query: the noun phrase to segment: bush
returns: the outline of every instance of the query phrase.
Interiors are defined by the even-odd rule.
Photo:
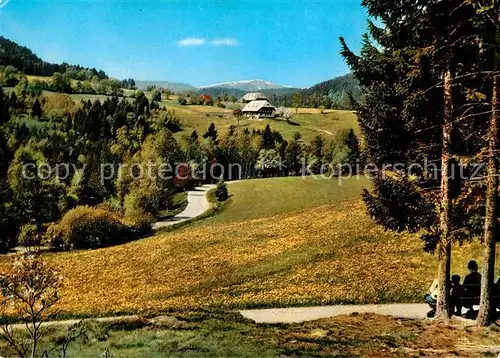
[[[135,185],[125,197],[124,202],[124,206],[125,216],[134,220],[138,217],[141,217],[146,214],[150,214],[155,218],[158,214],[160,208],[162,193],[161,189],[156,186],[155,183],[150,183],[145,180],[143,180]]]
[[[154,90],[152,93],[152,101],[161,101],[161,92],[157,90]]]
[[[110,211],[119,213],[122,210],[119,199],[115,197],[111,197],[106,201],[97,205],[98,208],[104,209]]]
[[[181,124],[180,120],[176,117],[172,116],[171,119],[170,117],[166,123],[166,128],[170,130],[171,132],[175,133],[180,131],[181,129]]]
[[[104,207],[99,207],[79,206],[67,212],[61,220],[56,224],[51,225],[48,229],[46,235],[47,242],[52,248],[60,250],[81,249],[88,249],[104,247],[120,244],[137,239],[141,237],[141,232],[135,227],[124,222],[119,214],[115,213]]]
[[[152,229],[152,225],[156,220],[154,216],[148,213],[143,213],[145,214],[138,215],[131,217],[126,218],[127,222],[133,229],[135,234],[139,237],[144,237],[152,235],[153,231]]]
[[[28,248],[40,246],[41,242],[41,240],[37,226],[33,224],[26,224],[21,227],[21,229],[18,238],[18,244],[22,245]]]
[[[229,197],[228,191],[226,183],[222,180],[220,180],[217,185],[216,191],[215,196],[216,194],[217,201],[222,202],[222,201],[226,201]]]

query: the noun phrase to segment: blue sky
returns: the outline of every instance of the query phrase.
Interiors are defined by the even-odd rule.
[[[339,53],[338,35],[343,35],[353,49],[357,50],[366,27],[366,15],[358,0],[286,1],[126,1],[105,1],[11,0],[1,10],[0,30],[3,36],[26,46],[47,61],[72,63],[102,69],[113,77],[173,81],[201,85],[229,81],[258,78],[292,86],[305,87],[349,72]]]

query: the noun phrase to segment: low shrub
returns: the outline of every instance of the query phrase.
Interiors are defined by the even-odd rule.
[[[37,226],[33,224],[26,224],[21,227],[17,242],[19,244],[29,248],[34,247],[40,246],[41,242],[41,235],[39,235],[39,231]]]
[[[121,317],[106,323],[105,324],[107,330],[120,331],[134,331],[152,325],[149,320],[143,317]]]
[[[47,243],[53,248],[57,250],[86,249],[90,249],[111,246],[131,241],[139,238],[143,236],[142,231],[131,225],[124,222],[119,214],[110,210],[104,206],[100,207],[79,206],[67,212],[59,222],[50,226],[47,231],[46,236]]]
[[[218,202],[226,201],[229,197],[229,195],[226,183],[222,180],[220,180],[217,184],[216,192],[215,194]]]
[[[149,236],[153,234],[152,225],[156,220],[152,214],[147,213],[143,213],[132,217],[126,217],[125,219],[126,221],[132,229],[134,234],[138,237],[144,237]]]
[[[145,181],[141,181],[135,185],[125,197],[124,202],[124,212],[126,217],[135,220],[135,218],[141,217],[147,214],[151,214],[151,216],[156,217],[159,212],[161,201],[162,193],[159,187],[152,183]]]

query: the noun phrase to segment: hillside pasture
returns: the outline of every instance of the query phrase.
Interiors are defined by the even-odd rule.
[[[309,196],[322,184],[295,179],[285,178],[232,183],[228,186],[233,200],[220,216],[179,230],[119,246],[89,251],[47,254],[43,256],[59,270],[64,279],[59,308],[66,314],[88,316],[154,312],[187,309],[241,308],[333,304],[399,302],[420,302],[435,273],[435,261],[432,256],[423,252],[420,240],[414,235],[386,232],[369,218],[359,197],[360,183],[345,183],[339,188],[327,183],[318,196]],[[463,275],[468,259],[479,252],[477,243],[455,250],[453,271]],[[1,270],[7,268],[13,257],[1,257],[0,262]],[[244,208],[250,198],[256,202],[251,209]],[[271,205],[274,200],[282,201],[281,207]],[[255,190],[257,194],[244,194],[248,190]],[[279,187],[287,189],[280,192]]]
[[[304,141],[308,142],[318,135],[322,135],[327,138],[332,138],[339,130],[352,128],[359,132],[356,114],[351,111],[339,111],[330,111],[324,114],[319,113],[313,114],[298,114],[294,116],[293,120],[297,125],[292,124],[280,119],[263,119],[259,120],[242,117],[239,122],[239,128],[242,130],[246,128],[250,130],[262,130],[269,124],[273,130],[279,131],[287,141],[297,132],[301,133]],[[180,119],[182,130],[178,135],[189,134],[195,129],[200,135],[204,133],[212,122],[215,124],[220,135],[224,136],[231,125],[238,126],[238,121],[232,114],[232,110],[208,106],[180,106],[175,99],[161,101],[165,106],[173,111],[176,117]]]
[[[305,142],[308,142],[318,135],[324,135],[327,139],[333,137],[339,130],[352,128],[359,132],[356,114],[352,111],[334,110],[325,110],[323,115],[319,109],[303,108],[299,108],[297,115],[293,108],[294,116],[293,121],[298,125],[294,125],[284,120],[276,119],[265,119],[261,120],[253,119],[249,119],[244,117],[240,118],[239,127],[242,130],[246,128],[250,130],[262,130],[269,124],[273,130],[277,130],[283,135],[286,140],[291,139],[296,132],[300,132]],[[231,125],[238,126],[238,121],[232,114],[232,108],[239,108],[242,104],[237,104],[227,103],[228,108],[219,108],[215,106],[189,105],[183,106],[178,103],[178,96],[172,95],[167,99],[163,99],[161,103],[166,107],[172,110],[175,116],[179,118],[182,126],[182,131],[176,135],[180,136],[191,133],[194,129],[200,134],[204,133],[212,121],[215,125],[220,135],[224,136]],[[149,97],[149,92],[145,94]]]
[[[47,83],[51,82],[52,77],[50,76],[42,76],[26,75],[27,78],[29,82],[31,82],[38,81]]]
[[[327,114],[335,112],[340,110],[328,109],[310,108],[306,108],[300,107],[298,109],[292,108],[291,109],[294,113],[299,114]]]
[[[224,211],[207,222],[229,222],[263,218],[312,208],[353,199],[360,197],[362,187],[369,187],[370,183],[364,175],[351,178],[333,178],[329,179],[320,177],[315,178],[310,176],[304,177],[292,177],[245,180],[232,183],[228,181],[228,189],[231,197],[224,207]]]
[[[323,114],[318,109],[300,108],[297,115],[293,109],[295,125],[279,119],[267,119],[259,120],[240,117],[239,129],[262,130],[269,124],[273,130],[279,131],[287,141],[297,132],[301,134],[304,141],[309,142],[318,135],[322,135],[327,139],[331,139],[340,130],[353,128],[359,134],[359,129],[355,112],[338,110],[325,110]],[[232,109],[213,106],[192,105],[184,106],[179,104],[175,95],[171,95],[168,100],[163,98],[160,103],[170,110],[181,121],[181,131],[176,134],[177,139],[196,130],[200,136],[206,131],[211,123],[215,124],[221,138],[228,132],[230,125],[237,126],[239,121],[232,115]],[[88,101],[104,101],[112,96],[97,94],[70,94],[68,95],[74,102],[79,103],[83,100]],[[124,90],[125,99],[133,101],[132,95],[134,91]],[[43,90],[43,95],[48,97],[61,94]],[[29,76],[33,78],[47,80],[51,77]],[[4,88],[5,92],[10,94],[11,88]],[[151,99],[151,92],[145,92],[147,97]],[[229,107],[233,106],[232,102]]]

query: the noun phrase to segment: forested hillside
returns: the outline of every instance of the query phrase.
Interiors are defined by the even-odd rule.
[[[299,91],[295,91],[291,93],[277,94],[270,97],[270,101],[276,106],[295,107],[303,107],[318,108],[321,106],[325,108],[340,109],[352,109],[349,97],[350,93],[356,101],[361,101],[361,89],[358,82],[351,73],[318,84],[306,89]]]
[[[356,100],[361,101],[361,89],[359,83],[352,74],[348,74],[318,84],[310,88],[303,91],[304,103],[314,106],[326,95],[332,102],[332,107],[339,108],[350,108],[348,94],[351,94]]]
[[[78,65],[74,66],[66,63],[58,64],[52,64],[41,59],[29,49],[5,38],[0,35],[0,66],[12,66],[21,71],[27,75],[50,76],[57,72],[64,73],[70,68],[75,74],[75,79],[86,80],[90,80],[94,75],[102,79],[108,78],[104,71],[86,68]]]

